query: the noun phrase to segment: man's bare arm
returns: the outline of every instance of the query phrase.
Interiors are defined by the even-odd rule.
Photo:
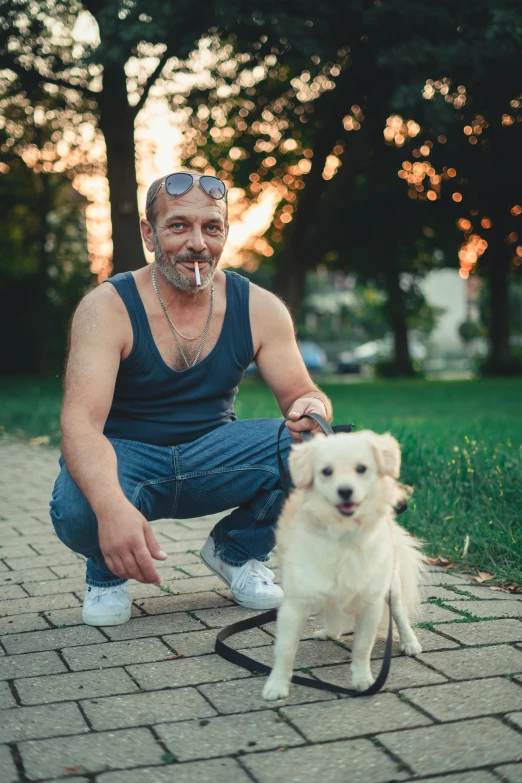
[[[299,432],[306,430],[315,430],[319,427],[310,419],[299,421],[299,417],[306,412],[316,412],[330,421],[332,417],[332,407],[329,399],[312,380],[307,370],[296,343],[294,327],[290,314],[284,304],[272,294],[253,285],[251,291],[250,310],[252,329],[258,348],[255,359],[259,372],[272,391],[284,416],[293,420],[287,425],[296,440],[300,439]]]
[[[116,575],[145,582],[159,582],[159,577],[151,559],[151,554],[158,559],[165,559],[145,519],[126,498],[118,480],[117,457],[109,440],[102,434],[113,397],[116,377],[125,340],[126,311],[118,295],[111,286],[105,285],[85,297],[76,311],[71,328],[71,343],[65,379],[65,394],[61,419],[62,451],[69,472],[89,502],[97,518],[100,546],[108,566]]]

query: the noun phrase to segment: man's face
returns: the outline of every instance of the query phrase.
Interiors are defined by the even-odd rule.
[[[143,219],[141,227],[147,249],[154,252],[156,266],[166,280],[180,290],[187,291],[200,291],[209,285],[214,276],[217,265],[222,253],[228,231],[225,221],[225,199],[216,200],[205,193],[197,182],[198,175],[194,175],[195,182],[191,189],[181,196],[169,196],[162,186],[154,200],[155,214],[155,221],[153,226]],[[196,285],[194,266],[194,261],[198,261],[200,270],[201,286]]]

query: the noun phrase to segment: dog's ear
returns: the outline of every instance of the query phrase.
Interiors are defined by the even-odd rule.
[[[383,475],[387,475],[396,479],[400,476],[401,454],[400,447],[398,442],[391,434],[387,433],[382,435],[373,433],[372,442],[372,447],[374,451],[379,473]]]
[[[313,472],[311,452],[313,441],[308,442],[294,443],[291,449],[288,462],[289,470],[292,480],[297,488],[304,488],[312,485],[313,479]]]

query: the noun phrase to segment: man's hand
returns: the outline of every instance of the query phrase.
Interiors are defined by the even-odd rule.
[[[160,577],[151,559],[164,560],[169,556],[162,551],[152,532],[150,525],[143,515],[129,502],[126,501],[116,509],[98,516],[98,530],[100,547],[107,565],[110,570],[119,577],[136,580],[145,583],[160,584]]]
[[[295,400],[286,417],[292,420],[285,424],[292,436],[297,442],[301,441],[300,433],[304,431],[309,431],[315,434],[322,431],[318,424],[313,419],[307,418],[299,420],[301,415],[305,413],[317,413],[327,420],[329,419],[326,403],[319,398],[311,396],[308,397],[304,396]]]

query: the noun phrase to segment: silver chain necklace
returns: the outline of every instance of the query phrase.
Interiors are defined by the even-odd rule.
[[[151,270],[154,289],[164,314],[166,318],[179,350],[188,368],[195,365],[202,351],[205,340],[207,336],[212,316],[214,303],[214,284],[212,280],[211,284],[211,299],[209,311],[206,323],[204,329],[202,339],[193,362],[190,364],[182,348],[177,335],[177,331],[172,322],[165,305],[160,295],[156,279],[155,264],[151,263]]]

